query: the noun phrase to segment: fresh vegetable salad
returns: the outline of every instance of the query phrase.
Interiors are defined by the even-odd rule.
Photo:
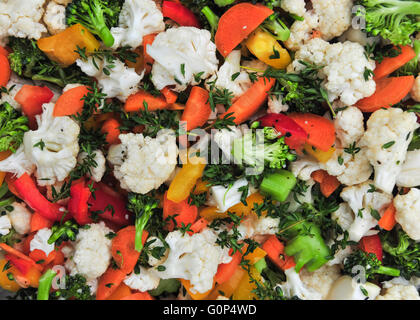
[[[413,0],[162,0],[0,0],[0,285],[14,299],[55,300],[296,300],[419,300],[420,274],[420,63],[420,2]]]

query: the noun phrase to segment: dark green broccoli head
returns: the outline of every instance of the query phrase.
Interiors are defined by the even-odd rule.
[[[25,132],[29,130],[27,125],[28,121],[28,118],[22,115],[17,111],[7,102],[0,106],[0,152],[5,151],[10,151],[15,152],[19,147],[23,141],[23,137]]]

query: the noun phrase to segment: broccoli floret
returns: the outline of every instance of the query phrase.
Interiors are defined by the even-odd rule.
[[[396,277],[400,276],[400,270],[394,268],[383,266],[381,261],[378,259],[374,253],[368,253],[358,249],[349,256],[344,260],[344,273],[349,275],[353,277],[360,276],[361,268],[363,268],[366,281],[367,280],[372,280],[378,274]]]
[[[403,76],[412,75],[416,77],[420,72],[420,66],[419,62],[420,56],[420,40],[414,40],[413,44],[413,48],[416,54],[416,56],[399,69],[395,72],[396,77],[397,76]]]
[[[364,7],[364,10],[360,10],[356,14],[363,17],[366,22],[366,31],[375,36],[379,35],[397,45],[411,44],[410,35],[417,31],[420,31],[420,22],[416,19],[420,14],[420,2],[416,1],[396,0],[359,0],[360,5]]]
[[[55,243],[59,246],[62,242],[69,241],[75,241],[79,230],[79,226],[74,222],[72,220],[68,220],[62,224],[55,224],[52,228],[52,234],[48,240],[48,243],[51,244]]]
[[[153,296],[159,296],[163,294],[167,294],[174,293],[178,292],[181,284],[179,280],[175,279],[160,279],[160,281],[158,287],[148,292]]]
[[[60,289],[51,294],[56,298],[61,298],[67,300],[71,299],[82,300],[93,300],[94,298],[91,293],[90,288],[86,283],[86,279],[80,274],[77,274],[73,276],[67,275],[65,278],[65,289]]]
[[[66,19],[67,25],[80,24],[87,28],[90,32],[98,36],[108,48],[114,44],[114,38],[110,30],[113,27],[117,26],[122,6],[124,2],[123,0],[75,0],[66,7]]]
[[[275,13],[271,15],[263,22],[262,27],[262,28],[271,33],[277,40],[284,41],[288,40],[290,36],[290,30],[282,20],[278,17],[278,13]]]
[[[142,237],[143,231],[154,212],[157,207],[158,209],[159,201],[152,196],[133,193],[128,194],[128,200],[127,209],[135,214],[136,217],[135,222],[135,227],[136,231],[135,236],[135,249],[140,252],[143,247],[142,241]]]
[[[278,137],[277,133],[273,132],[272,128],[264,128],[263,130],[251,131],[247,132],[242,138],[234,140],[232,152],[236,161],[241,164],[246,164],[255,167],[261,167],[265,165],[273,169],[280,169],[285,167],[287,161],[294,161],[297,157],[290,152],[288,145],[284,141],[284,137]]]
[[[409,279],[413,276],[420,277],[420,244],[410,238],[403,230],[399,229],[399,230],[381,234],[381,240],[384,253],[384,261],[388,264],[396,267],[401,270],[401,274],[404,278]]]
[[[17,111],[7,102],[0,106],[0,152],[4,151],[8,151],[15,152],[19,147],[23,141],[23,137],[25,132],[29,130],[27,125],[28,121],[28,118],[22,115]]]
[[[67,68],[62,68],[56,63],[50,60],[38,47],[35,41],[30,39],[10,37],[9,40],[9,46],[13,51],[9,56],[10,65],[12,70],[19,75],[34,80],[50,82],[62,87],[70,83],[89,83],[89,79],[75,64]]]

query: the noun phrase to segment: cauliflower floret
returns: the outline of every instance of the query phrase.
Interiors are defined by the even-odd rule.
[[[418,127],[417,118],[414,113],[406,112],[398,108],[390,108],[386,109],[381,109],[373,113],[367,122],[367,129],[361,141],[361,145],[367,146],[367,157],[374,168],[375,173],[374,182],[375,186],[390,194],[395,185],[398,176],[402,169],[402,165],[406,157],[408,147],[412,139],[414,130]]]
[[[272,95],[270,96],[269,97],[267,102],[268,106],[267,113],[279,113],[288,111],[289,107],[289,105],[283,103],[282,101],[283,97],[280,95],[277,97]]]
[[[121,46],[128,46],[132,48],[136,48],[142,45],[143,37],[150,34],[165,31],[165,25],[163,21],[163,16],[161,12],[157,7],[155,2],[151,0],[126,0],[121,10],[119,17],[119,26],[111,28],[111,32],[115,39],[114,45],[111,47],[115,49]]]
[[[325,163],[320,163],[320,167],[325,170],[331,175],[336,176],[339,181],[344,184],[348,186],[358,184],[364,182],[369,179],[373,171],[369,161],[366,157],[367,152],[366,148],[360,148],[360,151],[352,155],[348,153],[343,149],[337,148],[331,158]]]
[[[412,188],[407,194],[401,195],[397,195],[394,199],[394,205],[396,209],[395,220],[400,224],[403,229],[412,239],[416,241],[420,241],[420,223],[419,225],[420,217],[420,189]]]
[[[288,67],[289,72],[301,71],[304,67],[298,60],[302,60],[316,64],[324,67],[318,71],[318,77],[323,80],[321,85],[327,91],[330,102],[338,98],[346,105],[353,105],[359,100],[365,97],[371,96],[375,91],[376,87],[375,81],[372,79],[366,81],[364,77],[365,69],[375,70],[375,62],[366,58],[364,48],[359,44],[348,41],[343,43],[337,43],[331,44],[319,38],[316,38],[309,41],[296,52],[295,59]]]
[[[373,181],[369,180],[359,185],[351,186],[344,188],[340,195],[343,200],[346,201],[352,210],[355,216],[354,220],[348,229],[349,235],[349,240],[357,242],[364,236],[368,234],[369,230],[375,227],[378,222],[372,215],[372,210],[376,210],[381,215],[388,204],[392,202],[392,195],[382,192],[379,190],[372,190]]]
[[[69,174],[72,169],[76,166],[77,162],[76,158],[79,151],[78,138],[80,130],[79,126],[74,120],[67,116],[61,117],[53,117],[54,104],[51,103],[42,105],[43,110],[43,114],[35,116],[38,124],[38,130],[25,132],[23,141],[25,154],[28,159],[37,166],[36,175],[40,186],[52,185],[57,181],[63,181]]]
[[[218,185],[210,187],[210,198],[212,198],[217,205],[219,212],[225,212],[231,207],[241,202],[242,192],[240,188],[244,187],[248,187],[248,182],[246,178],[241,178],[233,183],[233,185],[229,186]],[[249,196],[249,190],[248,193]]]
[[[335,281],[331,287],[328,295],[326,300],[374,300],[379,294],[381,289],[376,285],[367,281],[363,284],[357,282],[356,280],[349,276],[345,275],[346,276],[342,276]]]
[[[26,172],[30,176],[34,170],[34,166],[32,162],[26,157],[24,150],[24,146],[22,144],[16,152],[4,160],[0,161],[0,171],[13,173],[15,176],[19,177]]]
[[[7,215],[4,215],[0,217],[0,235],[7,235],[12,227],[10,219]]]
[[[89,224],[89,229],[80,229],[74,244],[75,250],[72,259],[68,260],[74,263],[74,265],[66,263],[66,267],[70,267],[72,276],[73,275],[78,273],[84,276],[89,280],[98,278],[105,272],[109,265],[111,260],[111,240],[105,236],[109,233],[113,231],[107,227],[104,222],[101,222],[96,224]]]
[[[50,244],[48,243],[48,239],[51,237],[52,233],[51,229],[47,228],[43,228],[37,232],[32,240],[31,239],[30,246],[30,251],[33,251],[37,249],[42,251],[48,256],[54,249],[55,248],[54,243]]]
[[[304,18],[304,21],[295,21],[290,29],[291,33],[290,37],[285,43],[286,47],[292,50],[298,50],[300,46],[310,39],[313,31],[316,30],[320,31],[321,37],[322,39],[327,41],[339,36],[351,26],[351,9],[353,5],[353,0],[313,0],[311,1],[313,9],[308,11],[305,8],[305,1],[302,0],[296,1],[289,0],[285,2],[283,0],[281,6],[285,11],[295,14]]]
[[[47,4],[45,13],[43,17],[43,20],[47,27],[50,34],[54,35],[66,29],[66,13],[65,15],[66,8],[64,5],[60,5],[52,1]]]
[[[46,0],[2,0],[0,3],[0,45],[6,43],[8,36],[13,36],[23,38],[40,39],[43,32],[47,32],[47,30],[40,20],[42,18],[44,11],[43,7]]]
[[[252,238],[259,235],[269,235],[276,234],[279,230],[280,218],[264,217],[259,217],[259,218],[254,215],[249,215],[243,219],[237,229],[240,235],[239,239],[243,239]],[[232,230],[229,232],[233,232]]]
[[[106,160],[101,150],[95,150],[94,152],[93,150],[91,157],[93,157],[93,160],[96,164],[96,166],[93,166],[88,174],[88,176],[92,178],[95,182],[100,182],[106,170]],[[78,162],[82,164],[83,160],[89,155],[85,152],[81,152],[78,157]]]
[[[336,134],[341,144],[341,146],[346,147],[355,142],[360,140],[364,134],[364,121],[363,114],[360,109],[356,107],[350,106],[343,110],[338,112],[334,121],[334,125],[336,130]]]
[[[226,160],[226,163],[230,163],[232,157],[231,150],[232,152],[233,141],[242,137],[249,129],[247,125],[244,124],[238,127],[232,126],[227,128],[216,130],[212,130],[212,137],[222,152]]]
[[[143,292],[157,288],[159,284],[160,278],[155,275],[157,274],[150,269],[143,268],[145,267],[140,266],[140,272],[141,273],[137,274],[133,272],[125,278],[123,282],[132,289],[137,290]]]
[[[420,300],[420,297],[418,292],[415,286],[411,285],[394,284],[392,285],[387,287],[385,290],[384,294],[380,295],[375,299],[377,300]]]
[[[103,70],[108,63],[104,60],[95,59],[93,63],[94,58],[90,57],[85,61],[79,58],[76,62],[83,72],[89,76],[94,77],[98,80],[98,85],[107,96],[109,98],[117,97],[120,101],[125,102],[129,96],[137,91],[138,86],[144,75],[144,70],[141,75],[137,74],[134,68],[129,68],[121,61],[117,59],[113,63],[114,67],[110,70],[109,75],[105,74]]]
[[[420,102],[420,76],[417,76],[416,78],[413,86],[410,93],[413,100],[417,101],[415,102]]]
[[[8,217],[10,220],[12,226],[16,231],[17,233],[22,235],[27,234],[30,230],[30,223],[32,215],[30,211],[26,208],[25,204],[23,203],[14,202],[11,206],[14,208],[11,212],[7,212]]]
[[[301,279],[299,273],[295,272],[295,268],[290,268],[284,271],[286,277],[286,281],[278,285],[282,290],[285,296],[290,298],[295,296],[303,300],[321,300],[322,294],[315,289],[305,284]]]
[[[311,174],[315,171],[321,169],[320,164],[316,161],[310,157],[306,156],[299,158],[298,160],[291,163],[290,168],[295,177],[299,178],[300,180],[307,181],[311,179]]]
[[[302,282],[307,288],[310,288],[321,294],[321,298],[322,300],[326,299],[332,285],[340,276],[340,268],[338,265],[330,266],[325,265],[311,273],[305,269],[307,268],[303,268],[299,275]]]
[[[206,86],[208,90],[211,85],[210,83],[214,82],[214,86],[221,89],[227,89],[232,92],[235,98],[241,96],[252,84],[248,74],[246,71],[241,71],[240,65],[241,55],[241,50],[234,50],[225,58],[225,62],[223,64],[219,69],[216,74],[211,77],[206,81]],[[231,78],[235,75],[234,79]]]
[[[185,90],[188,85],[195,85],[199,83],[199,79],[195,79],[194,75],[201,74],[200,79],[206,79],[217,71],[218,65],[218,60],[216,56],[216,46],[211,40],[211,35],[209,31],[192,27],[180,27],[178,28],[171,28],[164,32],[158,34],[152,44],[147,46],[147,53],[155,60],[152,70],[152,81],[156,88],[160,90],[167,86],[175,85],[174,90],[179,92]]]
[[[407,152],[407,155],[401,171],[397,177],[396,184],[400,187],[411,187],[420,186],[420,149],[416,150]]]
[[[190,236],[186,233],[183,235],[179,230],[169,233],[165,239],[166,242],[169,246],[169,254],[167,259],[161,266],[166,268],[162,271],[155,270],[156,275],[163,279],[179,278],[189,280],[191,284],[191,291],[194,293],[198,292],[203,293],[209,290],[213,287],[213,279],[217,271],[218,265],[222,263],[229,263],[232,258],[228,255],[229,247],[222,248],[216,244],[217,236],[214,232],[207,228],[200,232]]]
[[[145,137],[141,134],[119,134],[121,144],[111,146],[107,158],[110,163],[114,165],[114,175],[120,182],[122,188],[134,192],[144,194],[152,190],[157,188],[165,182],[174,170],[177,163],[178,149],[176,143],[176,138],[174,134],[168,130],[163,130],[158,133],[157,138]]]

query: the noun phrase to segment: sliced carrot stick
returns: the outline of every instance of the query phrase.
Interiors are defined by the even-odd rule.
[[[85,86],[79,86],[66,91],[62,94],[58,99],[55,105],[53,113],[54,117],[75,115],[82,112],[83,107],[84,103],[83,97],[87,95],[89,91],[89,87]]]
[[[211,108],[209,102],[209,95],[208,91],[198,86],[194,86],[191,90],[188,100],[187,100],[185,108],[180,121],[186,121],[186,130],[189,131],[194,129],[205,124],[209,117],[211,113]]]
[[[232,256],[232,260],[228,263],[219,265],[215,276],[214,279],[217,284],[222,284],[228,281],[232,276],[235,272],[241,261],[242,257],[242,255],[240,251],[236,251]]]
[[[341,184],[337,178],[337,177],[327,174],[323,181],[320,185],[321,192],[324,196],[328,198]]]
[[[225,57],[251,33],[268,17],[274,12],[267,7],[262,5],[254,5],[250,3],[239,3],[227,10],[220,18],[217,31],[215,35],[215,43],[219,52]]]
[[[160,91],[165,98],[165,99],[168,104],[174,104],[178,98],[178,94],[170,89],[171,88],[166,87],[161,90]]]
[[[414,84],[415,79],[414,76],[404,76],[400,77],[394,77],[382,78],[376,81],[376,90],[374,94],[368,97],[362,99],[356,102],[356,106],[363,112],[374,112],[382,108],[388,108],[397,103],[401,101],[410,91]]]
[[[207,219],[201,218],[195,222],[190,228],[191,231],[192,229],[192,232],[188,231],[188,234],[191,235],[194,233],[199,233],[207,227],[208,223]]]
[[[293,257],[288,256],[284,255],[284,246],[275,235],[271,235],[263,244],[262,249],[266,252],[269,259],[281,269],[286,270],[294,266],[295,266]]]
[[[311,178],[316,182],[317,182],[321,184],[324,180],[327,174],[328,173],[324,170],[316,170],[311,174]]]
[[[123,283],[121,283],[118,287],[106,300],[120,300],[126,297],[131,295],[132,293],[131,289],[126,285]]]
[[[377,63],[374,72],[374,81],[378,80],[387,76],[408,62],[416,56],[414,49],[411,46],[407,45],[405,46],[401,46],[401,52],[398,56],[394,57],[385,57],[381,63]]]
[[[194,205],[190,205],[188,202],[188,198],[182,201],[178,202],[171,201],[167,197],[167,191],[164,196],[163,205],[163,219],[167,222],[165,226],[167,230],[171,231],[175,228],[174,221],[175,221],[177,227],[182,227],[182,223],[186,227],[188,224],[192,224],[197,220],[198,212],[198,208]],[[169,217],[173,217],[173,219],[165,220],[169,218]]]
[[[232,117],[235,117],[234,122],[238,125],[247,120],[259,109],[266,99],[268,95],[268,91],[271,89],[275,82],[275,79],[259,78],[244,94],[239,97],[225,113],[220,116],[220,118],[226,117],[229,113],[233,113]]]
[[[125,273],[119,269],[113,269],[111,266],[100,278],[98,283],[98,287],[96,295],[96,300],[105,300],[115,292],[126,276],[126,273]]]
[[[291,118],[308,133],[308,138],[307,143],[323,151],[328,151],[335,142],[335,128],[333,122],[321,116],[309,113],[292,113],[288,115]]]
[[[130,273],[134,268],[140,255],[139,251],[135,250],[135,232],[136,234],[135,226],[128,226],[118,231],[116,236],[113,238],[111,250],[113,259],[121,270],[126,274]],[[143,231],[142,238],[142,243],[144,244],[146,240],[148,235],[148,231]]]
[[[154,64],[154,60],[147,52],[147,45],[151,45],[156,37],[158,35],[156,34],[150,34],[143,37],[143,45],[142,43],[143,48],[144,64],[144,68],[146,69],[146,73],[150,73],[152,66],[153,62]]]
[[[121,299],[119,300],[156,300],[147,292],[139,292],[132,294]]]
[[[118,144],[120,143],[119,136],[121,132],[119,128],[121,125],[117,119],[112,118],[105,121],[102,126],[101,131],[104,134],[106,134],[106,142],[111,145],[114,144]]]
[[[396,209],[392,202],[384,212],[381,218],[378,222],[378,225],[383,229],[389,231],[393,229],[393,228],[396,224],[395,213],[396,215]]]
[[[37,212],[35,212],[31,217],[30,228],[30,232],[35,232],[42,229],[47,228],[51,228],[53,224],[53,221],[47,219]]]
[[[6,55],[0,54],[0,86],[6,86],[9,81],[11,74],[11,70],[9,61]]]
[[[137,112],[145,109],[145,103],[149,111],[153,111],[167,108],[168,104],[165,99],[165,98],[161,96],[157,97],[147,92],[141,90],[136,93],[129,96],[125,104],[124,109],[127,112]]]
[[[8,253],[14,255],[19,258],[33,263],[35,264],[34,260],[27,256],[21,252],[4,243],[0,243],[0,248],[7,252]]]

